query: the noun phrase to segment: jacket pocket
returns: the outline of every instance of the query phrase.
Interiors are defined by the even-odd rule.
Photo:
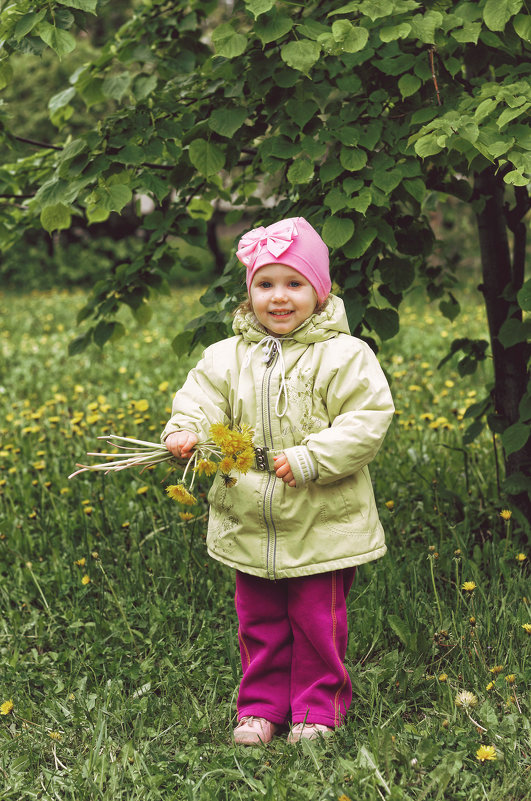
[[[332,528],[342,529],[345,533],[363,530],[368,530],[373,511],[375,507],[372,486],[366,467],[353,475],[322,487],[321,504],[321,518],[325,524]]]

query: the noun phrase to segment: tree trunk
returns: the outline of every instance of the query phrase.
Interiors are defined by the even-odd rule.
[[[475,198],[484,200],[484,207],[477,215],[483,281],[482,285],[489,329],[494,369],[494,401],[496,413],[501,416],[505,428],[519,421],[519,403],[525,393],[528,379],[527,370],[528,345],[524,342],[504,349],[498,337],[502,324],[511,317],[521,320],[521,313],[516,305],[515,296],[522,284],[523,278],[520,262],[520,253],[515,253],[515,270],[511,262],[504,198],[505,186],[502,176],[490,167],[475,176]],[[531,438],[525,447],[505,458],[506,477],[521,471],[528,476],[531,463]],[[527,521],[531,521],[531,503],[527,493],[511,496],[512,501]],[[521,242],[519,238],[517,251],[521,250]]]

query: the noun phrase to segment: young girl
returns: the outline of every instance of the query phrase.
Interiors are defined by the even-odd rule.
[[[211,423],[222,422],[232,427],[246,424],[254,430],[255,466],[230,488],[217,473],[208,498],[210,506],[207,546],[211,556],[235,569],[239,643],[243,673],[237,704],[239,722],[234,731],[235,742],[246,745],[269,742],[281,724],[292,723],[288,741],[325,736],[342,723],[352,698],[351,683],[344,664],[347,642],[346,599],[358,565],[383,556],[386,550],[367,465],[377,454],[394,412],[389,386],[370,347],[350,334],[342,300],[330,293],[328,248],[313,227],[301,216],[252,230],[240,240],[237,256],[247,269],[248,301],[234,315],[234,336],[210,346],[175,397],[172,416],[161,437],[175,457],[189,458],[197,441],[208,440]]]

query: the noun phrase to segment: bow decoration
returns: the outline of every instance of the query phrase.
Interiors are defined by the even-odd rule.
[[[298,234],[294,221],[286,222],[286,221],[274,224],[266,228],[262,226],[252,230],[243,236],[240,241],[237,253],[238,258],[249,268],[252,268],[261,252],[265,249],[275,258],[279,258],[290,246],[293,242],[293,240]]]

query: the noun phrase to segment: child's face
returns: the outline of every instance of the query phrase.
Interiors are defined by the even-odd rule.
[[[277,336],[291,332],[296,328],[314,312],[317,302],[317,296],[312,286],[305,277],[289,266],[277,263],[263,266],[256,273],[253,278],[250,289],[250,298],[254,313],[260,323],[271,333]]]

